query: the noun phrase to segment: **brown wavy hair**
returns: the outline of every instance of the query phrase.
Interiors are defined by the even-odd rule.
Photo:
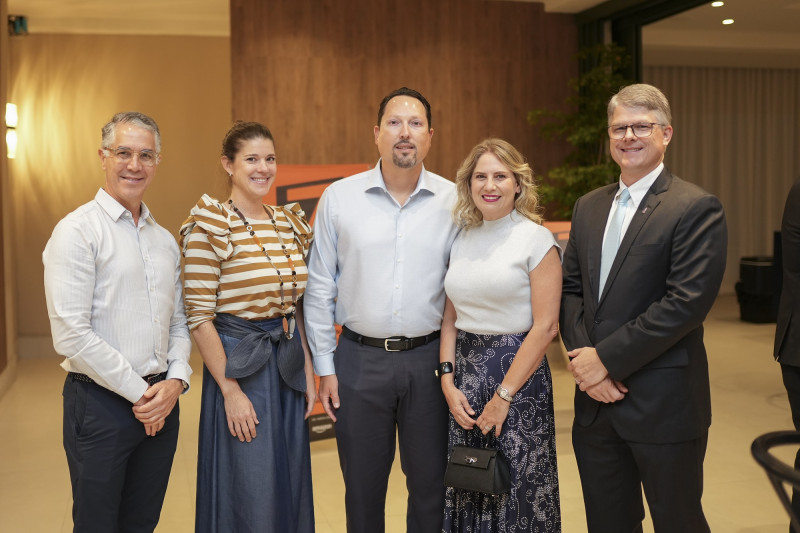
[[[506,141],[498,138],[488,138],[481,142],[472,149],[461,165],[457,173],[455,181],[457,193],[457,199],[453,214],[454,221],[460,228],[468,228],[480,225],[483,220],[482,214],[473,201],[470,189],[472,176],[481,156],[487,153],[493,153],[512,173],[522,192],[515,194],[514,209],[527,218],[538,224],[542,223],[541,209],[539,203],[539,196],[532,169],[522,154],[512,145]]]

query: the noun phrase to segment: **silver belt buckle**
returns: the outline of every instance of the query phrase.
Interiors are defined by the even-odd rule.
[[[402,351],[399,349],[390,349],[388,345],[389,342],[399,342],[403,340],[400,338],[388,338],[384,340],[384,345],[385,351],[390,352],[397,352]]]

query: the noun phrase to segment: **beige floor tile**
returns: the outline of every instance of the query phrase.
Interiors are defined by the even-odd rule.
[[[311,442],[312,477],[314,497],[315,517],[317,523],[324,522],[328,524],[346,521],[344,506],[344,484],[340,472],[336,442],[332,439]]]
[[[335,531],[327,522],[321,522],[317,520],[315,527],[316,528],[315,533],[335,533],[336,529]]]
[[[733,533],[749,533],[754,532],[765,533],[776,532],[784,533],[788,532],[788,517],[766,477],[727,483],[707,483],[704,498],[704,507],[713,531]]]
[[[330,522],[328,525],[331,533],[347,533],[346,524],[346,520],[340,520],[338,521]]]

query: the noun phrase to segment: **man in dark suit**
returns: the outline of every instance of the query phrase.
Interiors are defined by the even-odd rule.
[[[703,464],[711,416],[709,378],[702,324],[718,293],[725,267],[728,231],[719,199],[669,173],[662,159],[673,134],[668,100],[657,88],[639,83],[624,88],[608,102],[610,153],[621,169],[620,182],[595,190],[576,201],[568,244],[563,261],[564,279],[560,325],[576,384],[573,444],[581,479],[589,533],[641,532],[644,509],[641,495],[644,491],[656,532],[709,532],[702,508]]]
[[[775,359],[780,363],[783,380],[787,392],[795,429],[800,431],[800,180],[792,186],[786,201],[781,228],[781,244],[783,280],[778,313],[774,350]],[[800,491],[794,489],[792,497],[792,506],[796,515],[800,517]],[[795,469],[800,469],[800,450],[795,459]],[[791,533],[798,533],[796,529],[790,527]]]

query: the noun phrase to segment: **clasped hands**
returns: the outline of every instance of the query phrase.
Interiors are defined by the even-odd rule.
[[[462,391],[453,385],[443,387],[448,406],[456,422],[465,430],[472,430],[476,425],[484,436],[494,429],[494,435],[499,437],[504,423],[508,415],[510,403],[500,398],[495,394],[486,405],[477,419],[472,418],[476,413]]]
[[[155,436],[164,426],[166,417],[170,414],[183,390],[183,382],[178,379],[167,379],[149,386],[143,395],[132,407],[136,419],[144,424],[145,431],[148,436]]]
[[[628,390],[623,383],[610,377],[606,368],[600,359],[595,348],[591,347],[584,347],[567,352],[570,359],[568,366],[579,388],[595,400],[605,403],[612,403],[623,399]]]

